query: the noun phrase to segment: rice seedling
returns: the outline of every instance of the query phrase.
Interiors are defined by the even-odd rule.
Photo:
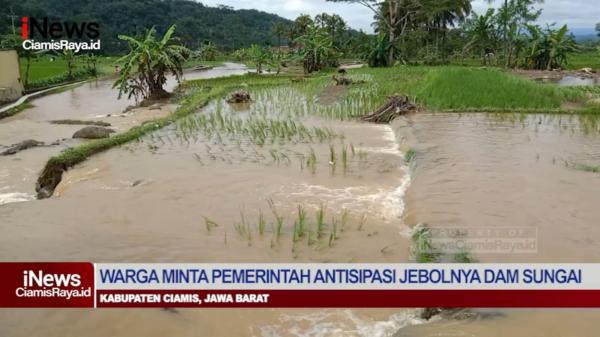
[[[264,233],[266,225],[266,221],[263,212],[259,208],[258,225],[259,234],[262,236]]]
[[[365,215],[364,213],[359,220],[358,231],[362,231],[366,223],[367,217],[366,213]]]
[[[416,151],[411,148],[406,151],[404,158],[405,162],[408,163],[412,162],[416,155]]]
[[[591,165],[587,164],[575,164],[574,167],[575,169],[586,172],[599,173],[600,173],[600,166]]]
[[[211,232],[211,231],[213,228],[218,226],[219,225],[215,222],[206,217],[203,217],[205,221],[205,225],[207,232]]]
[[[297,234],[298,239],[303,237],[305,233],[307,228],[306,219],[306,212],[302,206],[298,204],[298,211],[297,226],[296,230],[298,235]]]
[[[329,147],[330,152],[329,153],[329,164],[331,168],[332,174],[336,173],[335,172],[336,162],[336,155],[334,146],[330,144]]]
[[[247,228],[244,211],[242,211],[244,210],[240,211],[240,220],[242,220],[238,223],[235,223],[233,224],[236,231],[241,237],[246,236],[247,232]]]
[[[334,218],[332,218],[332,229],[330,233],[328,245],[330,246],[328,247],[332,247],[334,242],[337,240],[337,220]]]
[[[323,206],[322,203],[316,213],[317,236],[319,239],[324,235],[325,231],[325,220],[324,222],[325,215],[325,211]]]
[[[281,236],[284,224],[284,218],[278,214],[277,210],[272,199],[268,199],[267,201],[270,209],[274,216],[276,221],[275,230],[276,239],[278,240]]]
[[[316,170],[317,158],[313,148],[311,148],[308,157],[306,165],[309,169],[310,168],[312,174],[316,174]]]

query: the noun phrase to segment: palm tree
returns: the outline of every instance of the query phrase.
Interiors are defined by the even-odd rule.
[[[179,83],[183,73],[182,67],[190,52],[187,48],[176,43],[178,39],[173,36],[176,25],[172,25],[166,32],[161,39],[157,40],[155,27],[150,29],[139,39],[128,36],[120,35],[119,39],[127,41],[130,49],[129,53],[121,58],[116,62],[123,64],[120,75],[112,87],[119,87],[119,99],[124,92],[130,97],[149,99],[161,99],[169,96],[163,87],[166,82],[166,75],[170,72]]]
[[[298,38],[306,33],[309,27],[314,25],[314,22],[310,16],[306,14],[302,14],[295,19],[290,30],[290,40],[294,41]]]

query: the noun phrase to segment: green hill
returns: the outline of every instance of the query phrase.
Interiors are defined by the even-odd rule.
[[[188,47],[195,48],[206,40],[211,40],[220,48],[231,50],[248,46],[253,43],[274,43],[275,39],[270,31],[273,23],[280,21],[288,22],[290,21],[276,15],[254,10],[235,10],[227,6],[211,7],[189,0],[100,0],[0,0],[0,8],[4,8],[0,17],[0,34],[11,32],[11,11],[14,15],[14,22],[20,32],[20,16],[39,18],[47,17],[53,21],[86,22],[94,21],[99,23],[103,54],[115,54],[125,49],[126,45],[117,39],[118,34],[134,35],[142,33],[145,29],[154,26],[162,34],[172,22],[177,24],[177,34]]]

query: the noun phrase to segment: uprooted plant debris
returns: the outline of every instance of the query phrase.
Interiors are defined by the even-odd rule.
[[[391,96],[385,104],[381,107],[372,113],[361,118],[364,121],[376,123],[390,123],[394,119],[399,116],[404,115],[411,112],[415,112],[419,110],[418,106],[410,102],[409,98],[406,96]]]
[[[239,90],[241,91],[234,92],[227,101],[229,103],[245,103],[250,102],[252,101],[250,95],[247,91],[243,90]]]

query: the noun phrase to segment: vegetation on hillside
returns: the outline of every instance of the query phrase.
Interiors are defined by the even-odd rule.
[[[30,0],[0,0],[0,8],[11,10],[17,18],[24,16],[39,18],[47,17],[54,21],[85,22],[98,22],[100,27],[100,38],[102,42],[102,53],[106,55],[118,55],[128,51],[127,43],[118,39],[118,35],[136,36],[144,34],[145,30],[154,26],[159,34],[164,34],[172,24],[176,24],[182,43],[191,49],[199,49],[207,40],[218,44],[219,48],[230,51],[255,44],[276,44],[276,38],[271,32],[271,27],[276,23],[289,23],[289,21],[276,15],[254,10],[235,10],[228,6],[208,7],[197,1],[189,0],[110,0],[102,1],[82,0],[74,2],[67,0],[48,0],[44,1]],[[0,15],[0,35],[12,32],[12,24],[11,17],[7,15]],[[18,21],[16,30],[20,31]]]

